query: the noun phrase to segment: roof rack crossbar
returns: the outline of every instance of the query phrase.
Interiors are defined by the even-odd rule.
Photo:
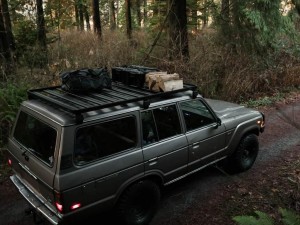
[[[41,99],[45,100],[50,103],[55,105],[56,106],[57,106],[72,113],[75,113],[78,109],[71,105],[66,106],[65,102],[60,101],[55,98],[52,98],[43,94],[39,93],[28,93],[29,99]]]
[[[134,92],[132,91],[126,90],[116,87],[114,87],[115,92],[110,92],[110,94],[115,94],[120,95],[125,97],[126,96],[128,97],[126,98],[131,98],[142,97],[146,95],[148,93],[142,93],[144,94]]]
[[[92,102],[87,98],[88,97],[84,97],[65,92],[66,93],[60,93],[59,91],[51,90],[46,90],[42,91],[44,92],[51,95],[61,99],[64,100],[65,100],[71,104],[72,104],[76,103],[78,106],[83,107],[90,107],[90,105],[85,101],[87,101]],[[92,103],[95,105],[99,105],[99,103],[93,102]]]
[[[120,101],[120,98],[110,95],[108,92],[103,91],[101,94],[97,95],[97,98],[103,100],[103,101],[107,101],[107,103],[111,103],[115,102]]]

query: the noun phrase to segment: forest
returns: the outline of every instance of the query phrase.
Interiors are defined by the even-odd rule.
[[[262,101],[266,103],[300,87],[300,19],[300,0],[104,0],[0,0],[0,122],[5,128],[13,120],[17,106],[26,96],[26,89],[34,87],[41,87],[60,84],[60,72],[81,68],[110,67],[125,65],[140,65],[159,68],[161,70],[179,74],[186,83],[197,84],[200,93],[204,96],[239,102],[251,101],[260,97],[264,97]]]

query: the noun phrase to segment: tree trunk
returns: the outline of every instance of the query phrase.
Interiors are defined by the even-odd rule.
[[[13,52],[15,51],[15,44],[14,37],[12,31],[11,21],[8,7],[8,3],[7,0],[1,0],[1,5],[3,10],[2,15],[3,13],[4,26],[6,31],[9,47],[12,53]]]
[[[87,30],[90,30],[91,29],[90,24],[89,14],[87,5],[84,5],[84,14],[86,25]]]
[[[205,29],[207,26],[208,22],[209,8],[207,2],[207,0],[204,0],[204,4],[203,15],[203,20],[202,29]]]
[[[115,30],[116,28],[116,13],[115,6],[115,2],[114,0],[110,0],[110,28],[111,30]]]
[[[84,7],[82,1],[83,0],[75,0],[75,13],[76,23],[77,29],[83,31],[84,29]]]
[[[296,10],[299,15],[300,15],[300,0],[292,0],[293,5],[294,5]]]
[[[221,3],[221,29],[224,36],[227,36],[229,31],[230,9],[230,1],[228,0],[222,0]]]
[[[198,17],[197,13],[198,7],[198,3],[197,5],[198,0],[192,0],[191,3],[191,15],[192,19],[191,17],[192,28],[194,32],[196,32],[198,28]]]
[[[101,23],[100,15],[99,4],[99,0],[93,0],[93,18],[94,28],[94,32],[97,33],[98,37],[101,38],[102,38],[102,34]]]
[[[140,0],[136,0],[136,8],[137,22],[137,23],[140,28],[142,23],[141,8],[141,4]]]
[[[128,38],[129,39],[133,38],[132,37],[132,29],[131,14],[131,0],[125,0],[125,7],[126,11],[125,15],[126,19],[126,30]]]
[[[76,0],[77,4],[78,13],[79,23],[79,29],[82,31],[84,31],[84,13],[83,4],[81,0]]]
[[[145,27],[147,20],[147,0],[144,0],[144,1],[143,5],[144,3],[143,8],[143,23]]]
[[[79,22],[80,24],[79,17],[79,11],[78,0],[75,0],[75,5],[74,3],[75,11],[75,18],[77,30],[79,31],[80,29]]]
[[[3,17],[2,3],[0,6],[0,67],[2,67],[4,68],[4,72],[5,74],[8,73],[11,60],[11,56],[9,46],[7,35],[5,28]]]
[[[189,56],[188,36],[187,29],[187,25],[186,4],[186,0],[168,0],[168,8],[170,11],[168,21],[169,19],[169,44],[170,48],[169,51],[169,55],[170,59],[179,59],[188,60]]]
[[[37,29],[38,35],[37,33],[38,39],[38,40],[40,47],[44,50],[48,49],[47,48],[46,41],[45,21],[44,19],[43,4],[43,0],[38,0],[36,1],[37,5]]]
[[[159,2],[156,1],[158,0],[151,0],[151,7],[153,11],[153,17],[157,17],[159,14],[159,8],[158,10],[159,5],[158,7]]]

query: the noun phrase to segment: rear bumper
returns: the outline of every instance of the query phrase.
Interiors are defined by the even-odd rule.
[[[49,209],[43,203],[37,196],[33,194],[27,186],[21,182],[17,175],[13,175],[9,177],[11,180],[18,189],[19,191],[23,196],[31,205],[34,209],[48,220],[51,224],[55,225],[59,224],[60,220],[58,216],[56,215]]]

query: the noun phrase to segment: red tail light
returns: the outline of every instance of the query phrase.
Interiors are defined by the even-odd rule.
[[[62,194],[56,191],[55,192],[55,205],[57,209],[60,213],[63,213],[64,209],[62,201]]]
[[[8,165],[11,166],[12,166],[12,160],[10,159],[8,159]]]
[[[55,202],[55,205],[58,211],[61,213],[63,212],[63,205],[58,202]]]
[[[55,191],[55,205],[56,209],[60,212],[58,213],[65,213],[69,212],[70,209],[72,211],[77,209],[81,207],[83,205],[79,202],[75,202],[70,205],[65,205],[64,201],[63,200],[63,194],[59,192]]]
[[[73,210],[77,209],[81,207],[81,203],[75,203],[71,205],[70,209]]]

